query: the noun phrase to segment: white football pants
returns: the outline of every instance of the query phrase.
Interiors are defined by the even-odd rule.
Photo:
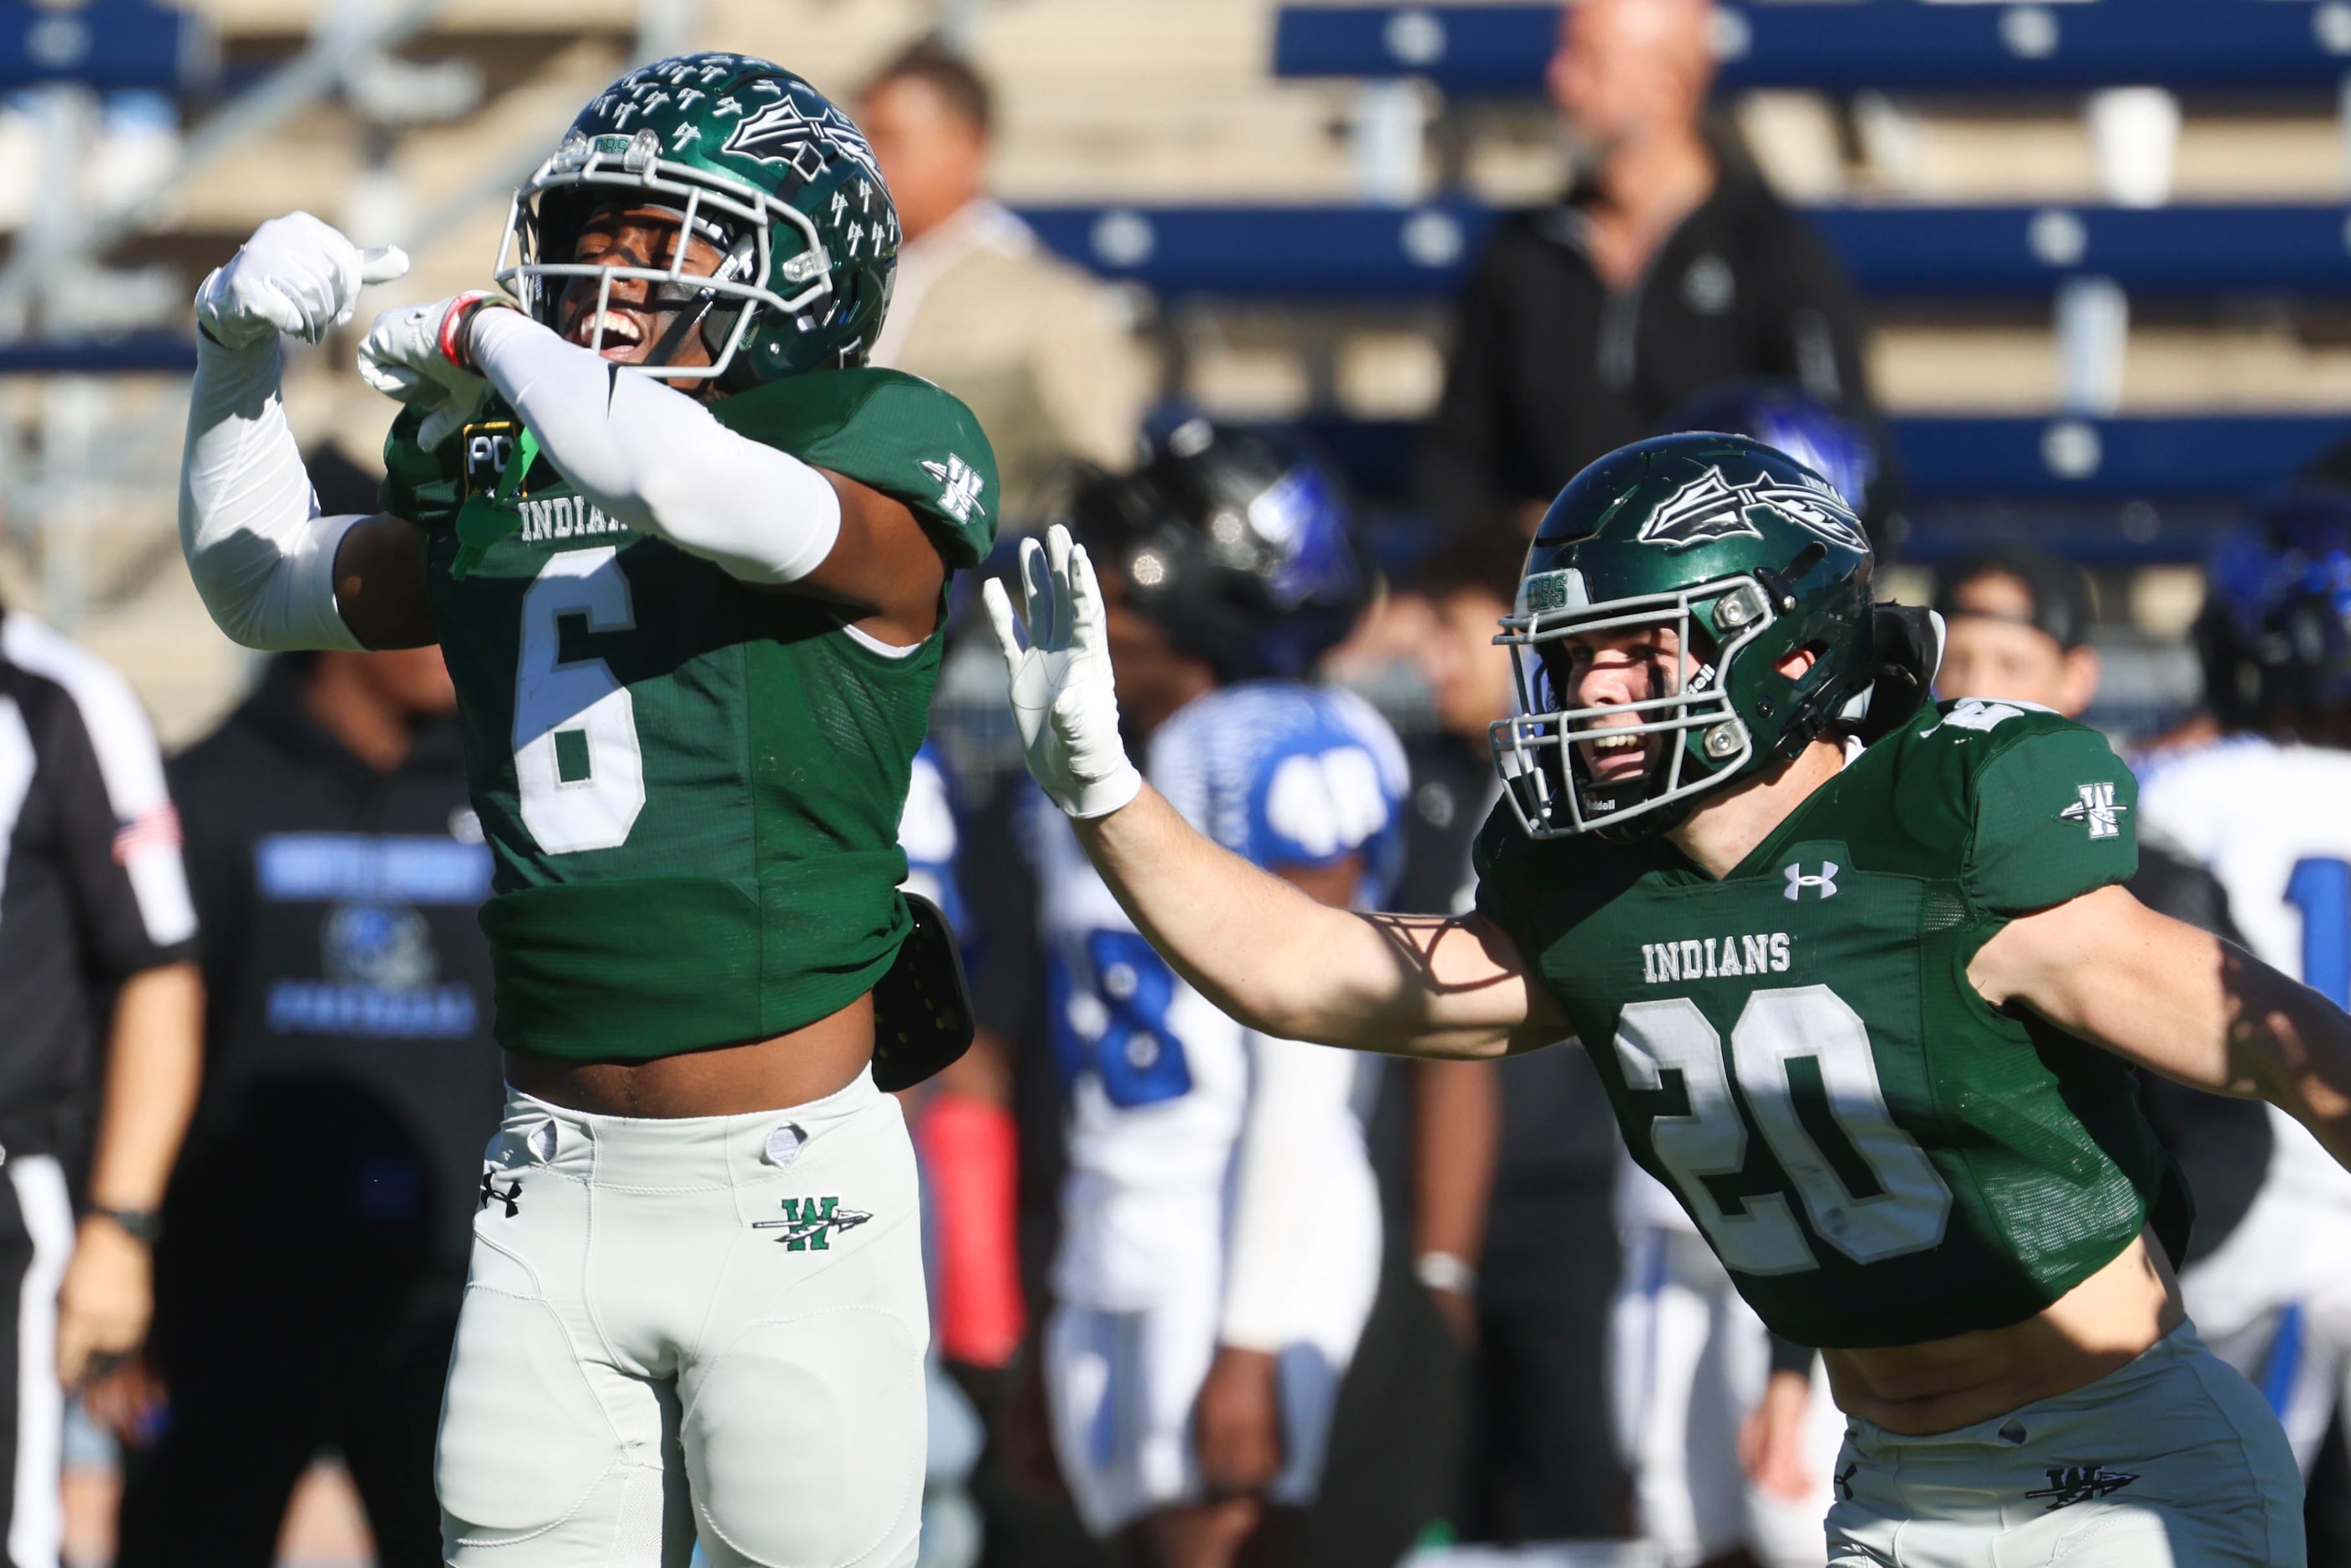
[[[445,1397],[436,1467],[447,1560],[455,1568],[684,1568],[698,1534],[713,1568],[903,1568],[915,1561],[925,1454],[925,1355],[928,1338],[914,1157],[898,1105],[863,1076],[835,1095],[798,1108],[734,1116],[660,1120],[588,1116],[510,1092],[505,1121],[488,1148],[472,1262]]]

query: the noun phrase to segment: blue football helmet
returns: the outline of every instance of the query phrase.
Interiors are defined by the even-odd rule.
[[[1121,579],[1126,603],[1163,629],[1178,650],[1207,661],[1223,681],[1302,677],[1352,628],[1367,597],[1367,573],[1359,555],[1351,509],[1337,481],[1322,462],[1295,442],[1193,417],[1146,438],[1140,462],[1130,474],[1082,472],[1071,486],[1061,519],[1097,561]]]
[[[2225,729],[2266,732],[2341,744],[2351,741],[2351,491],[2305,482],[2275,493],[2259,504],[2250,524],[2226,537],[2208,560],[2206,601],[2193,629],[2204,670],[2206,702]]]
[[[1750,379],[1720,383],[1688,399],[1673,411],[1663,428],[1666,432],[1712,431],[1746,436],[1789,455],[1830,482],[1855,514],[1871,518],[1871,489],[1880,475],[1881,459],[1872,437],[1859,425],[1790,382],[1761,379]]]

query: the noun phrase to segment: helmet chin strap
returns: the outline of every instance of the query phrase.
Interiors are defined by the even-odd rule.
[[[643,362],[649,366],[668,366],[690,334],[697,333],[719,300],[718,290],[704,287],[694,294],[655,342]],[[748,269],[757,246],[754,236],[747,234],[737,240],[710,275],[713,281],[734,281]],[[664,284],[655,286],[654,298],[661,299],[664,291],[684,289],[682,285]]]

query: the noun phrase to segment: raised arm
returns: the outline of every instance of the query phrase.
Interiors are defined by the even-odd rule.
[[[1032,774],[1073,819],[1081,844],[1136,927],[1187,981],[1238,1022],[1269,1035],[1345,1047],[1427,1056],[1488,1056],[1549,1044],[1571,1032],[1508,938],[1482,917],[1444,919],[1363,914],[1330,907],[1205,838],[1139,776],[1122,747],[1099,589],[1085,554],[1056,525],[1044,544],[1024,540],[1020,563],[1030,642],[1023,649],[1002,585],[987,585],[987,604],[1013,679],[1012,701]]]
[[[286,415],[280,389],[282,334],[315,343],[352,315],[360,286],[399,277],[408,264],[398,251],[362,253],[323,222],[299,213],[265,223],[235,257],[208,276],[195,302],[201,337],[182,469],[179,528],[191,575],[214,621],[232,640],[259,649],[417,646],[435,640],[415,529],[396,517],[322,516]]]
[[[946,565],[907,506],[890,496],[726,428],[704,404],[650,376],[626,370],[488,296],[472,294],[382,314],[360,349],[361,375],[381,391],[423,407],[460,410],[478,405],[490,387],[516,411],[567,480],[615,521],[711,561],[739,581],[833,598],[885,641],[917,642],[935,628]],[[435,411],[419,435],[429,445],[453,418]]]
[[[2351,1018],[2325,998],[2218,937],[2148,909],[2119,886],[2109,886],[2011,923],[1979,951],[1969,972],[1979,992],[1996,1004],[2021,1003],[2064,1029],[2159,1074],[2199,1089],[2266,1099],[2306,1125],[2339,1162],[2351,1168]]]

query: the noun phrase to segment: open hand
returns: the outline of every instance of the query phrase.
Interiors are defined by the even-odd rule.
[[[1010,698],[1030,773],[1050,798],[1072,817],[1092,818],[1108,815],[1133,801],[1143,781],[1123,751],[1100,587],[1086,553],[1061,524],[1054,524],[1043,543],[1024,538],[1019,556],[1029,643],[1023,649],[1006,588],[995,579],[986,585],[983,596],[1011,678]]]

